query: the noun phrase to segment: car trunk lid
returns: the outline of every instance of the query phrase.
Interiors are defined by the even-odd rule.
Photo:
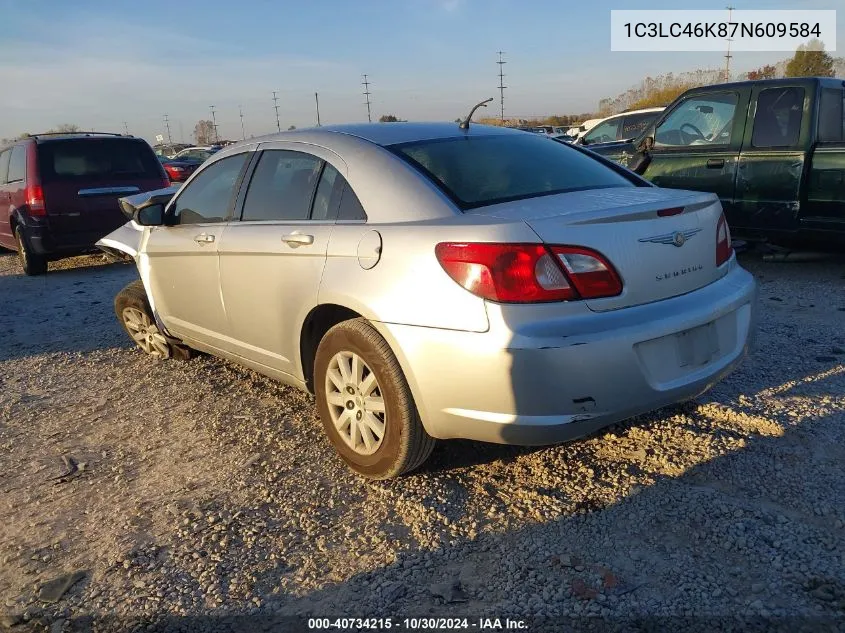
[[[717,196],[710,194],[645,187],[629,188],[625,187],[579,191],[549,196],[541,196],[478,209],[473,212],[511,220],[523,220],[546,244],[582,246],[599,252],[611,262],[623,281],[623,291],[618,296],[585,301],[593,311],[606,311],[644,304],[684,294],[710,284],[724,274],[724,268],[716,265],[717,226],[722,210]]]

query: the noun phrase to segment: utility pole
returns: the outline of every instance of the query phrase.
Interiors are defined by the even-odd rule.
[[[370,97],[371,93],[369,90],[370,83],[368,80],[368,75],[363,73],[363,80],[362,84],[366,90],[362,93],[366,98],[367,111],[368,117],[368,122],[371,122],[371,106]]]
[[[126,121],[123,122],[124,127],[124,131],[125,135],[129,135],[128,125]]]
[[[320,118],[319,103],[318,93],[316,91],[315,94],[316,111],[317,119],[317,127],[321,126]]]
[[[216,121],[215,106],[211,104],[210,108],[213,121],[213,126],[215,138],[215,142],[219,142],[219,136]]]
[[[277,125],[277,129],[280,133],[281,129],[280,127],[279,112],[278,99],[276,91],[273,91],[273,98],[276,117]]]
[[[164,116],[164,122],[167,130],[168,138],[168,142],[171,146],[172,145],[172,141],[170,125],[168,116],[166,113]]]
[[[733,41],[730,37],[726,38],[727,44],[727,51],[725,57],[724,55],[726,61],[725,66],[725,83],[730,82],[730,61],[732,57],[731,52],[731,42]],[[732,12],[735,8],[731,6],[726,7],[729,13],[728,22],[730,24],[732,17]]]
[[[181,119],[179,122],[179,134],[180,142],[184,143],[185,139],[183,129],[183,125]]]
[[[242,111],[242,107],[243,106],[239,105],[239,113],[241,122],[242,130],[242,139],[245,140],[244,116]]]
[[[500,105],[501,110],[500,112],[501,120],[503,123],[505,119],[504,112],[504,90],[506,87],[503,83],[504,74],[503,71],[503,67],[507,62],[503,60],[504,51],[498,51],[499,59],[496,63],[498,64],[499,68],[499,77]]]

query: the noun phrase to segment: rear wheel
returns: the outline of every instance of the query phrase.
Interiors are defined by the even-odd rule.
[[[318,409],[327,435],[342,459],[357,473],[373,479],[385,479],[409,472],[424,463],[433,449],[435,440],[427,434],[421,422],[407,382],[396,358],[385,341],[365,319],[355,319],[340,323],[329,330],[320,343],[316,355],[314,381]]]
[[[165,359],[174,358],[182,360],[186,360],[191,357],[191,349],[174,342],[162,333],[156,322],[142,282],[138,280],[131,283],[118,293],[114,302],[115,311],[125,330],[136,345],[145,353],[157,359]]]
[[[31,276],[43,274],[47,271],[47,259],[42,255],[32,252],[21,226],[17,226],[15,230],[15,235],[18,247],[18,257],[22,268],[25,274]]]

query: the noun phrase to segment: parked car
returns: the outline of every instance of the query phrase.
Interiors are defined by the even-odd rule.
[[[169,182],[163,168],[149,145],[142,139],[114,134],[92,133],[37,134],[0,149],[0,245],[17,251],[24,272],[30,276],[46,272],[48,261],[95,250],[95,241],[126,222],[117,199],[128,194],[158,189]]]
[[[629,140],[637,137],[658,117],[665,107],[655,107],[629,111],[608,117],[597,124],[576,139],[575,144],[588,145],[599,143],[604,143],[622,140]]]
[[[547,444],[574,438],[623,419],[699,395],[736,367],[748,348],[755,321],[755,281],[736,261],[719,201],[713,194],[656,188],[626,169],[584,150],[537,135],[491,126],[399,123],[327,127],[269,136],[230,147],[210,158],[182,188],[124,199],[124,208],[133,221],[99,242],[103,248],[126,253],[137,259],[141,278],[116,296],[116,315],[142,350],[158,358],[185,357],[195,348],[226,358],[314,393],[325,432],[344,461],[358,473],[379,479],[416,469],[428,457],[436,439],[462,438],[512,444]]]
[[[588,146],[591,150],[638,169],[647,179],[662,187],[694,189],[718,194],[732,229],[742,237],[767,240],[788,246],[797,245],[842,249],[845,238],[845,81],[831,78],[794,78],[743,82],[702,87],[685,92],[636,139],[627,142]]]
[[[178,152],[173,158],[179,160],[190,159],[204,161],[206,160],[220,149],[219,147],[211,146],[197,146],[195,147],[190,147]]]
[[[174,144],[170,145],[156,145],[152,147],[157,156],[168,158],[172,158],[179,152],[192,146],[185,144]]]
[[[195,158],[171,159],[161,156],[159,158],[171,182],[183,182],[201,165],[203,161]]]

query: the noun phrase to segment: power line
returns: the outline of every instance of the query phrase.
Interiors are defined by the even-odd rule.
[[[276,117],[277,125],[277,129],[280,133],[281,130],[280,125],[279,113],[278,98],[275,90],[273,93],[273,98]]]
[[[368,118],[368,122],[371,122],[371,106],[370,97],[371,93],[369,90],[370,83],[368,80],[368,75],[363,73],[363,80],[362,85],[366,88],[363,94],[366,98],[366,102]]]
[[[731,54],[731,46],[732,38],[726,38],[727,44],[727,51],[725,57],[724,55],[726,61],[725,66],[725,81],[726,83],[730,81],[730,61],[733,56]],[[728,21],[730,24],[732,16],[732,12],[735,8],[731,6],[726,6],[727,10],[729,11]]]
[[[218,130],[216,122],[215,106],[211,104],[210,109],[213,121],[213,125],[215,140],[215,142],[219,142],[219,137]]]
[[[164,116],[164,122],[167,130],[168,138],[168,142],[171,146],[172,145],[172,141],[170,125],[168,116],[166,113]]]
[[[243,106],[239,105],[239,113],[241,122],[242,130],[242,139],[246,140],[245,139],[244,115],[242,111],[242,107]]]
[[[499,85],[500,97],[501,117],[501,121],[504,121],[504,91],[506,88],[503,83],[504,74],[503,71],[503,66],[508,62],[504,61],[502,57],[504,53],[503,51],[498,51],[499,59],[496,63],[499,65],[499,78],[500,80]]]

